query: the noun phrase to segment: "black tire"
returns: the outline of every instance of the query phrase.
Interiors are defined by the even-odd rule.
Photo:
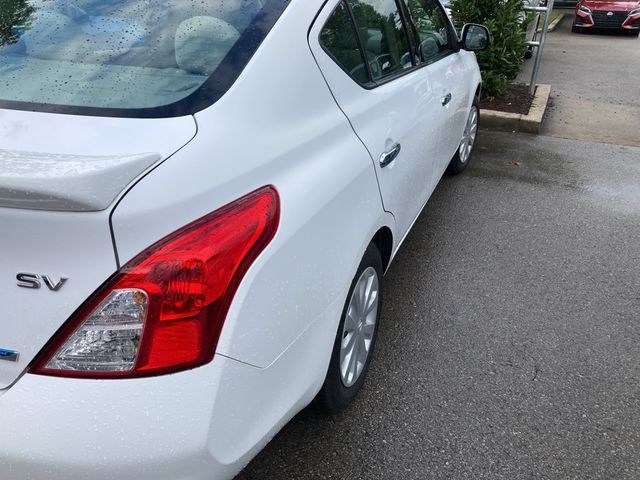
[[[465,170],[470,162],[472,157],[475,144],[475,140],[471,147],[471,151],[469,154],[467,159],[463,161],[460,156],[460,148],[457,148],[455,153],[448,166],[446,172],[447,174],[452,175],[458,174]],[[478,122],[480,116],[479,99],[475,96],[472,106],[472,112],[475,107],[478,117]],[[467,127],[465,125],[465,132]]]
[[[633,31],[629,31],[628,34],[629,35],[633,37],[639,37],[640,35],[640,30],[631,30]]]
[[[315,405],[320,411],[330,414],[338,414],[350,405],[363,385],[373,354],[378,331],[382,299],[383,285],[383,264],[381,256],[377,248],[372,243],[366,251],[351,284],[343,310],[341,319],[337,330],[328,371],[322,387],[315,400]],[[377,272],[378,284],[378,301],[376,315],[377,320],[374,329],[367,357],[361,372],[354,384],[348,387],[343,382],[342,375],[340,369],[340,357],[346,314],[359,279],[370,266]]]
[[[582,29],[578,27],[574,26],[573,25],[571,31],[574,33],[582,33]]]

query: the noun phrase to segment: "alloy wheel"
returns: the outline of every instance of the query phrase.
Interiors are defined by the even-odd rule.
[[[469,160],[477,134],[479,117],[478,108],[474,105],[471,110],[459,148],[459,158],[461,163],[464,164]]]
[[[378,272],[370,266],[362,274],[358,280],[352,294],[346,313],[342,335],[340,350],[340,370],[342,383],[348,388],[354,385],[362,374],[371,350],[372,343],[378,318],[379,288]]]

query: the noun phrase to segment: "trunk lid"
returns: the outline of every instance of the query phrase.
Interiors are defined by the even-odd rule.
[[[87,117],[0,110],[0,203],[0,385],[0,390],[10,387],[21,375],[35,356],[70,316],[118,267],[113,246],[109,217],[115,201],[122,192],[146,171],[188,143],[197,132],[193,117],[158,119],[138,119]]]

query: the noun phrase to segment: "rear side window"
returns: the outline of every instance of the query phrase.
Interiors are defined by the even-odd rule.
[[[397,74],[413,66],[411,48],[404,22],[395,0],[343,0],[333,12],[324,27],[320,35],[320,41],[325,50],[330,54],[339,66],[355,80],[362,84],[378,81]]]
[[[350,15],[346,6],[342,1],[333,12],[321,32],[320,39],[322,45],[340,67],[355,80],[361,83],[365,83],[369,82],[369,78]]]
[[[418,48],[423,62],[430,63],[446,55],[452,51],[448,26],[448,20],[445,13],[441,7],[438,0],[405,0],[410,11],[416,30]]]
[[[403,70],[412,67],[412,59],[411,48],[403,20],[395,0],[347,0],[353,12],[361,43],[370,66],[371,73],[374,81],[397,74]]]

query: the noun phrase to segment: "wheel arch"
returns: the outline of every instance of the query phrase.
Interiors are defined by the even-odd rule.
[[[383,263],[383,270],[386,272],[390,264],[393,248],[393,235],[391,229],[385,225],[384,227],[380,228],[373,237],[371,243],[374,244],[380,253]]]

